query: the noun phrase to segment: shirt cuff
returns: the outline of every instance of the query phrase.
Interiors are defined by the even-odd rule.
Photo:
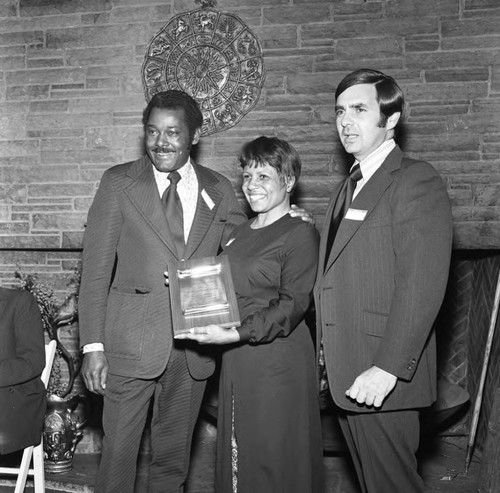
[[[104,351],[104,345],[101,343],[90,343],[92,344],[87,344],[83,346],[83,354],[85,354],[89,352],[98,351]]]

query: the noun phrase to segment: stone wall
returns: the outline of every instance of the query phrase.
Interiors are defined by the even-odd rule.
[[[259,103],[235,128],[203,139],[197,153],[198,161],[221,171],[238,184],[235,156],[242,142],[261,134],[284,136],[297,147],[304,161],[304,172],[296,200],[322,219],[332,185],[344,173],[345,159],[336,139],[332,106],[335,87],[344,74],[358,67],[374,67],[397,77],[409,99],[408,114],[401,144],[409,154],[432,161],[446,180],[455,211],[455,248],[495,248],[500,242],[500,62],[500,5],[497,0],[342,0],[313,2],[296,0],[219,0],[217,8],[239,15],[260,39],[264,50],[267,75]],[[140,73],[148,41],[173,15],[200,7],[194,1],[114,0],[6,0],[0,8],[0,249],[79,249],[88,208],[103,170],[112,165],[138,157],[142,151],[140,118],[145,102]],[[9,278],[10,261],[1,275]]]

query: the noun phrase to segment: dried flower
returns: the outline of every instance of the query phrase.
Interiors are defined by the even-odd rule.
[[[47,390],[47,394],[53,394],[63,397],[67,396],[72,390],[76,376],[79,370],[79,366],[72,356],[59,340],[58,331],[60,327],[73,323],[78,317],[78,294],[81,275],[81,269],[77,267],[67,283],[68,291],[63,301],[59,302],[55,295],[54,290],[41,281],[36,274],[26,273],[19,270],[15,272],[15,277],[20,280],[20,288],[29,291],[36,299],[42,318],[43,326],[49,338],[57,341],[57,356],[53,366]],[[69,376],[67,384],[63,385],[60,363],[61,358],[65,360],[68,366]]]

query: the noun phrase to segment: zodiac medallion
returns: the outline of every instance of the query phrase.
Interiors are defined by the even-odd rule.
[[[170,89],[177,89],[185,91],[197,101],[203,114],[202,135],[208,135],[225,130],[234,126],[253,108],[258,101],[265,77],[265,71],[262,50],[258,39],[238,16],[209,8],[203,8],[198,10],[182,13],[172,18],[153,38],[148,46],[142,69],[143,84],[147,101],[158,92]]]

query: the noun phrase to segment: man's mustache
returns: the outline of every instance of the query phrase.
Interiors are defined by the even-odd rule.
[[[156,146],[151,149],[152,152],[158,153],[175,152],[174,149],[171,148],[167,146]]]

